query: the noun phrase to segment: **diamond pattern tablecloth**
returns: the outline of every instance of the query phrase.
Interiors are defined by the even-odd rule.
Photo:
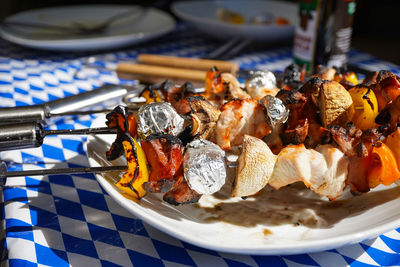
[[[2,264],[12,266],[215,266],[400,266],[400,228],[372,240],[324,252],[287,256],[262,256],[229,254],[200,248],[173,238],[140,221],[118,206],[99,185],[93,175],[73,175],[40,177],[22,177],[8,180],[1,195],[0,214],[0,246]],[[0,106],[5,107],[37,104],[93,89],[104,83],[128,83],[121,80],[111,71],[87,69],[76,73],[81,69],[83,53],[75,54],[59,54],[22,48],[0,39]],[[45,141],[41,148],[1,152],[1,160],[6,161],[10,170],[89,166],[83,143],[86,137],[68,136],[45,137]],[[217,45],[214,41],[206,39],[192,29],[181,27],[168,36],[126,50],[106,52],[98,57],[98,63],[104,67],[112,67],[120,60],[134,60],[138,53],[158,53],[181,56],[200,57],[213,49]],[[268,51],[248,52],[233,59],[246,69],[267,68],[273,71],[280,71],[292,61],[290,48],[284,47]],[[374,69],[388,69],[400,75],[400,67],[353,50],[349,55],[352,63]],[[48,129],[64,129],[89,127],[95,115],[53,118],[48,121]]]

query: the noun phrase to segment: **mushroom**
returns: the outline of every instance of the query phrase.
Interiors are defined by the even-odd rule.
[[[191,113],[190,114],[192,118],[192,135],[204,139],[209,140],[213,138],[216,124],[222,111],[219,110],[207,100],[202,96],[192,96],[185,98],[188,102],[191,109]]]
[[[239,163],[237,173],[232,192],[232,196],[237,197],[243,197],[255,194],[266,186],[272,174],[276,160],[276,156],[272,153],[267,144],[260,139],[249,135],[245,135],[244,138],[242,150],[238,160]]]
[[[335,124],[340,125],[344,125],[351,120],[354,113],[354,110],[352,98],[350,94],[342,85],[335,81],[324,81],[321,87],[319,95],[319,100],[318,102],[320,111],[321,119],[324,127]]]

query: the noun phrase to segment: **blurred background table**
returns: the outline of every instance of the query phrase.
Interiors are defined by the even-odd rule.
[[[8,181],[1,195],[0,213],[1,217],[0,245],[2,263],[11,266],[163,266],[353,266],[394,266],[400,264],[400,228],[372,240],[324,252],[286,256],[259,256],[230,254],[199,248],[171,237],[140,221],[118,206],[99,185],[92,174],[36,177],[21,177]],[[88,54],[55,53],[25,49],[0,39],[0,106],[6,107],[37,104],[96,88],[104,83],[131,83],[131,81],[121,80],[113,72],[93,69],[80,76],[75,75],[82,65],[82,58]],[[24,168],[65,167],[89,166],[84,147],[85,137],[57,136],[47,138],[41,148],[2,152],[1,159],[7,161],[10,170],[20,170]],[[103,66],[113,66],[119,61],[134,61],[138,53],[154,53],[190,57],[201,57],[214,49],[219,44],[180,23],[176,31],[160,39],[122,50],[105,52],[97,58]],[[266,69],[279,72],[292,62],[290,47],[280,47],[265,51],[247,51],[232,59],[245,69]],[[400,75],[400,67],[353,49],[350,54],[350,62],[356,65],[379,69],[388,69]],[[87,115],[50,119],[48,129],[82,128],[90,126],[93,119],[101,115]]]

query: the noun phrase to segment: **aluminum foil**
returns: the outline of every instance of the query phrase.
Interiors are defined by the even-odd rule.
[[[289,114],[289,111],[281,99],[275,97],[270,95],[267,95],[260,100],[260,104],[264,106],[265,110],[265,114],[271,125],[271,126],[275,127],[277,124],[282,123],[282,124],[286,122],[288,118]]]
[[[254,91],[258,89],[259,88],[264,88],[269,89],[276,88],[276,78],[274,74],[272,72],[268,71],[263,71],[257,70],[259,71],[250,71],[248,79],[245,82],[245,86],[247,90]]]
[[[225,183],[226,176],[225,153],[218,145],[203,139],[197,139],[188,144],[183,160],[184,172],[184,176],[190,188],[200,194],[211,194],[220,190]]]
[[[184,120],[175,110],[170,103],[164,102],[156,102],[144,105],[139,109],[138,114],[139,118],[138,129],[138,133],[140,137],[144,139],[151,134],[155,134],[160,133],[168,134],[176,136],[177,135],[184,130]]]

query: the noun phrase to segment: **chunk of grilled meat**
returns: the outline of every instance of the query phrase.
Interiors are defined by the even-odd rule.
[[[281,88],[287,90],[296,90],[300,88],[303,85],[306,71],[305,67],[301,67],[296,64],[291,64],[285,68],[282,79],[278,80],[277,84],[278,88]]]
[[[398,124],[400,124],[400,94],[393,102],[389,104],[382,110],[380,112],[376,118],[375,117],[375,121],[377,124],[384,125],[389,124],[390,128],[392,131],[396,130]]]
[[[348,160],[340,150],[330,145],[317,146],[316,150],[312,149],[306,149],[303,144],[288,146],[282,149],[277,158],[272,175],[269,181],[269,185],[276,189],[300,181],[316,193],[328,197],[331,201],[341,196],[346,183]]]
[[[146,153],[147,159],[151,167],[151,170],[148,182],[144,183],[143,187],[147,192],[158,193],[162,192],[165,193],[163,197],[164,200],[169,203],[175,205],[197,202],[201,196],[201,195],[190,189],[183,177],[183,156],[184,148],[181,141],[176,136],[161,134],[148,136],[141,144],[143,149]]]
[[[265,118],[263,108],[257,101],[251,99],[239,100],[235,99],[223,105],[220,111],[222,111],[216,126],[216,142],[223,150],[230,150],[231,146],[236,146],[242,144],[243,140],[245,134],[261,138],[270,133],[271,133],[271,128]]]
[[[368,86],[376,83],[376,82],[378,75],[379,72],[375,71],[370,73],[364,78],[364,79],[361,84],[364,84]]]
[[[387,104],[389,104],[395,100],[400,94],[400,78],[390,71],[380,71],[377,76],[376,81],[372,88],[377,98],[379,110],[381,110],[385,108]]]
[[[184,178],[183,174],[180,174],[177,178],[175,183],[174,183],[169,191],[164,194],[163,199],[165,201],[169,203],[169,204],[176,205],[186,204],[198,202],[199,198],[200,200],[201,195],[196,192],[189,187],[185,179]]]
[[[283,131],[280,135],[284,145],[305,143],[309,146],[314,147],[322,142],[323,135],[325,131],[320,122],[318,115],[318,109],[313,100],[315,94],[319,94],[319,87],[323,82],[318,78],[313,78],[311,82],[306,83],[300,90],[293,90],[289,91],[285,90],[281,90],[277,95],[286,105],[290,111],[288,120]]]
[[[351,123],[349,123],[346,128],[339,126],[330,126],[328,129],[332,135],[333,140],[336,142],[349,159],[349,163],[348,178],[347,182],[350,186],[352,192],[367,192],[370,190],[369,181],[369,172],[374,159],[372,152],[374,146],[379,145],[380,141],[382,140],[389,134],[388,127],[380,127],[367,130],[363,132]]]
[[[331,134],[333,139],[339,146],[344,153],[349,156],[357,154],[355,150],[356,145],[360,142],[360,138],[362,134],[362,131],[356,127],[353,123],[348,123],[347,127],[343,127],[338,125],[333,125],[329,127],[328,126],[328,130]]]
[[[165,82],[161,84],[160,89],[163,93],[164,95],[165,101],[171,103],[171,104],[176,110],[179,114],[186,114],[190,112],[190,107],[185,98],[187,96],[187,92],[189,91],[193,91],[193,86],[194,85],[189,82],[184,83],[183,85],[179,87],[167,80]]]
[[[222,73],[221,75],[222,81],[227,88],[225,91],[227,92],[228,96],[228,100],[233,99],[244,99],[251,98],[249,94],[248,94],[240,87],[240,83],[238,82],[237,78],[230,73]]]
[[[226,95],[226,86],[223,84],[221,74],[219,70],[215,67],[213,67],[207,72],[205,82],[205,91],[203,94],[204,97],[213,104],[217,107],[219,107],[222,105]]]
[[[160,134],[161,135],[151,135],[146,138],[146,140],[141,142],[141,146],[145,152],[148,161],[151,167],[151,171],[148,182],[144,184],[145,191],[156,193],[168,191],[176,180],[176,174],[180,171],[182,164],[184,147],[179,139],[176,136]]]

